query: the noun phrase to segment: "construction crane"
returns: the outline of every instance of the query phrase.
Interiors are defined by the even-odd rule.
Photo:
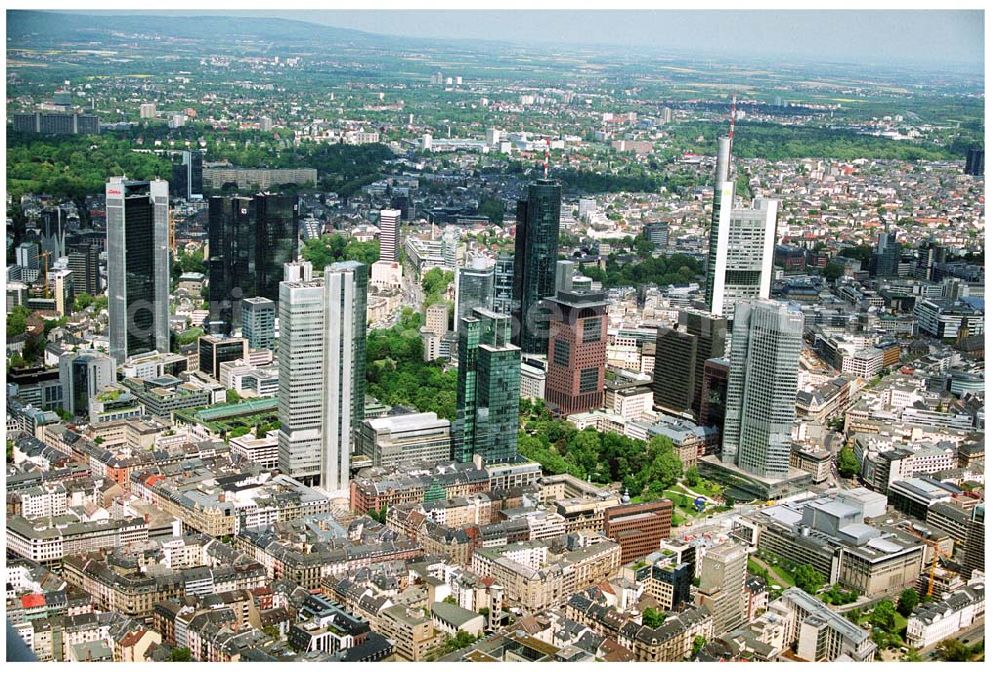
[[[39,253],[39,257],[43,258],[44,296],[47,300],[50,294],[49,287],[48,270],[49,258],[51,254],[50,251],[44,250]]]
[[[938,542],[929,538],[919,531],[913,523],[910,523],[908,527],[909,533],[926,544],[933,546],[934,554],[928,576],[928,583],[926,595],[933,597],[933,593],[935,578],[935,572],[938,564],[940,553]]]

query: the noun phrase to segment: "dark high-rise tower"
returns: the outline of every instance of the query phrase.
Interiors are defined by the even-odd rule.
[[[168,247],[169,225],[169,189],[166,181],[130,181],[123,178],[112,178],[106,186],[109,317],[110,353],[120,365],[131,355],[152,351],[169,352],[168,311],[169,289],[169,252]]]
[[[203,153],[199,151],[183,151],[181,155],[181,164],[173,164],[170,185],[170,192],[172,196],[180,197],[185,199],[200,198],[203,193]]]
[[[83,242],[68,244],[68,268],[73,271],[73,277],[75,290],[93,295],[99,294],[101,290],[100,284],[99,265],[100,247],[84,239]]]
[[[242,299],[256,296],[278,301],[278,286],[284,275],[283,265],[297,258],[298,242],[298,196],[259,194],[252,197],[214,197],[209,200],[209,287],[210,321],[219,321],[222,332],[229,332],[233,326],[241,324],[240,308]]]
[[[871,267],[870,271],[873,278],[897,278],[901,254],[901,246],[896,240],[896,233],[887,229],[880,234],[877,246],[871,257]]]
[[[525,353],[543,354],[548,352],[547,320],[542,300],[555,294],[555,267],[558,253],[559,227],[561,208],[561,188],[557,180],[541,179],[529,186],[527,199],[518,201],[515,240],[514,280],[512,304],[512,316],[514,320],[512,341]]]
[[[726,398],[729,370],[729,361],[724,358],[712,358],[704,362],[702,382],[701,404],[698,421],[700,425],[714,427],[721,432],[724,426],[726,410]]]
[[[985,153],[983,148],[970,148],[967,152],[965,171],[966,175],[979,176],[984,176],[984,162]]]
[[[725,351],[726,323],[725,318],[690,309],[680,319],[680,326],[661,329],[657,337],[653,382],[654,402],[659,407],[698,418],[701,409],[702,387],[705,363],[709,359],[723,356]]]

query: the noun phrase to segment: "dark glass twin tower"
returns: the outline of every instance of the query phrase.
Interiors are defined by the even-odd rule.
[[[296,259],[298,247],[299,212],[298,197],[293,195],[258,194],[252,197],[212,197],[209,202],[209,286],[210,320],[219,331],[228,333],[233,327],[241,324],[241,299],[258,296],[278,301],[279,284],[284,278],[283,265]]]

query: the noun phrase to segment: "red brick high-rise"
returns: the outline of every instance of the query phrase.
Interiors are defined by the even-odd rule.
[[[598,409],[603,406],[608,326],[606,293],[589,290],[569,290],[559,289],[554,297],[549,297],[545,301],[550,316],[549,331],[548,369],[546,379],[544,399],[560,416]]]

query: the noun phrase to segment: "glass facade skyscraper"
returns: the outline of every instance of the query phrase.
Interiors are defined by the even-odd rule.
[[[493,272],[493,311],[503,314],[511,314],[511,309],[514,280],[514,257],[508,253],[502,253],[497,256]]]
[[[228,332],[235,326],[241,325],[241,302],[242,298],[258,296],[278,302],[278,285],[283,277],[283,265],[297,258],[298,248],[298,196],[258,194],[253,197],[214,197],[209,200],[209,287],[210,321],[221,322],[222,332]]]
[[[276,315],[275,302],[267,298],[259,297],[242,299],[241,321],[243,337],[247,339],[249,349],[268,349],[273,350],[275,345],[275,319]]]
[[[471,461],[474,454],[481,455],[487,464],[512,460],[517,456],[518,417],[520,401],[520,349],[510,343],[511,331],[511,317],[481,308],[473,309],[471,316],[461,319],[459,333],[459,367],[456,418],[453,433],[453,458],[458,461]]]
[[[483,258],[474,258],[472,265],[458,269],[457,278],[456,299],[454,323],[453,329],[458,333],[460,320],[471,315],[472,311],[476,308],[483,308],[492,309],[493,299],[493,286],[494,274],[493,269],[487,268]]]
[[[801,351],[804,319],[797,307],[770,300],[755,300],[737,303],[734,317],[721,459],[747,472],[768,478],[784,478],[788,475],[792,427],[795,417],[795,400],[797,392],[799,355]]]
[[[120,365],[131,355],[152,351],[169,352],[168,310],[169,290],[169,190],[167,181],[129,181],[119,177],[110,179],[106,186],[109,316],[110,353]]]
[[[527,199],[518,201],[511,314],[513,319],[512,342],[525,353],[548,354],[548,329],[543,299],[555,295],[555,274],[558,251],[561,205],[561,188],[557,180],[541,179],[528,186]]]

